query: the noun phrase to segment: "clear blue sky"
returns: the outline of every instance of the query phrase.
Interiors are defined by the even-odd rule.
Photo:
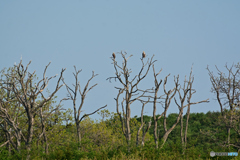
[[[236,0],[227,1],[225,0],[203,0],[199,1],[185,0],[162,1],[158,0],[153,0],[149,1],[143,0],[120,1],[112,0],[72,0],[68,1],[64,0],[36,1],[24,0],[18,1],[0,1],[0,69],[12,66],[20,61],[21,55],[25,66],[31,59],[30,71],[37,70],[37,76],[41,77],[45,66],[51,61],[47,75],[50,76],[60,73],[61,68],[67,68],[64,74],[67,83],[72,83],[74,79],[72,74],[74,65],[83,70],[80,76],[81,84],[85,84],[88,79],[91,75],[93,70],[100,75],[94,79],[93,84],[98,82],[98,86],[88,94],[85,105],[83,109],[86,114],[108,103],[107,109],[114,112],[116,111],[114,99],[117,93],[113,86],[119,86],[119,83],[115,82],[110,83],[105,79],[110,76],[114,76],[114,71],[110,57],[113,52],[125,51],[133,55],[130,61],[132,69],[136,74],[139,69],[141,54],[144,50],[149,58],[154,54],[157,60],[155,67],[157,70],[164,69],[160,76],[163,79],[169,72],[172,76],[179,74],[182,83],[185,75],[188,75],[193,64],[193,73],[195,77],[195,81],[193,86],[197,91],[193,98],[193,101],[203,100],[209,98],[211,102],[207,104],[203,104],[192,106],[192,112],[200,112],[215,111],[219,110],[219,106],[214,99],[214,95],[210,91],[211,86],[206,68],[208,64],[210,69],[214,70],[214,64],[223,70],[226,63],[230,65],[240,61],[240,1]],[[132,107],[132,116],[139,115],[141,107],[139,103],[135,103]],[[152,71],[142,85],[143,88],[153,84],[152,77]],[[66,91],[63,87],[58,94],[58,98],[62,98],[66,96]],[[152,106],[150,103],[145,110],[145,114],[152,115]],[[178,108],[174,105],[169,109],[169,113],[173,113],[178,112]],[[50,90],[54,89],[55,80],[48,85]],[[71,103],[65,103],[64,108],[72,108]],[[161,113],[161,107],[159,106],[157,113]],[[91,118],[100,118],[96,115]],[[168,87],[172,87],[171,82]]]

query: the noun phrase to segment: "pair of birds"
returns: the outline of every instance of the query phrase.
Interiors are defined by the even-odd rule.
[[[146,57],[146,55],[144,51],[142,53],[142,59]],[[113,51],[112,56],[114,60],[116,57],[115,53]]]

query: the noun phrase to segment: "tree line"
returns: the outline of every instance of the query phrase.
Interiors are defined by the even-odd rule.
[[[132,57],[125,52],[116,53],[118,54],[113,53],[111,58],[113,67],[115,72],[112,76],[107,78],[111,83],[114,79],[116,84],[115,88],[118,92],[115,98],[116,106],[116,113],[111,113],[106,109],[107,105],[101,105],[98,109],[86,114],[82,114],[87,93],[99,84],[91,85],[91,81],[98,75],[93,72],[85,85],[82,85],[78,79],[81,71],[74,66],[75,71],[73,75],[74,80],[72,85],[67,84],[64,79],[64,75],[65,69],[62,69],[59,76],[56,75],[51,77],[45,76],[50,63],[44,69],[42,78],[37,77],[35,72],[30,73],[28,69],[30,65],[31,61],[24,67],[21,59],[20,63],[9,68],[1,70],[0,87],[0,153],[1,157],[25,159],[36,159],[40,158],[51,159],[67,159],[74,155],[80,158],[94,158],[98,157],[95,153],[99,153],[99,159],[119,156],[125,154],[126,157],[141,157],[146,154],[150,157],[156,155],[164,157],[164,153],[169,153],[174,150],[183,159],[190,156],[196,156],[197,153],[191,155],[189,151],[201,147],[210,147],[211,149],[236,150],[240,149],[239,138],[240,134],[239,121],[240,116],[239,108],[240,84],[239,75],[240,65],[225,66],[227,73],[220,71],[216,65],[217,73],[217,77],[208,67],[207,69],[212,86],[211,90],[216,97],[220,109],[220,113],[214,113],[200,114],[202,117],[196,116],[197,114],[190,113],[191,106],[196,104],[209,102],[209,99],[202,100],[195,102],[191,100],[196,91],[192,86],[194,81],[194,77],[191,68],[189,76],[185,76],[184,82],[180,82],[179,75],[174,76],[173,85],[172,87],[168,85],[168,79],[171,75],[160,78],[162,69],[155,70],[154,64],[158,61],[154,59],[154,55],[150,58],[146,58],[145,52],[142,53],[141,64],[138,72],[134,75],[128,64],[128,60]],[[131,108],[132,104],[138,102],[141,104],[141,116],[131,117]],[[154,85],[150,88],[140,88],[141,83],[145,80],[147,76],[152,77],[152,81]],[[65,88],[67,96],[56,103],[56,94],[61,88]],[[153,109],[153,116],[145,116],[143,113],[146,105],[152,105]],[[47,88],[49,81],[57,77],[55,88],[51,93]],[[178,113],[167,115],[168,110],[174,103],[178,108]],[[95,122],[88,117],[96,113],[101,114],[102,120]],[[73,110],[69,109],[64,109],[63,101],[71,101]],[[210,118],[205,116],[210,114],[215,115]],[[183,115],[184,108],[188,111]],[[174,146],[176,150],[170,148],[170,146]],[[150,70],[152,70],[153,75],[150,75]],[[170,152],[162,152],[167,149]],[[157,111],[162,114],[156,115]],[[209,126],[214,127],[208,130]],[[207,153],[202,153],[206,157]]]

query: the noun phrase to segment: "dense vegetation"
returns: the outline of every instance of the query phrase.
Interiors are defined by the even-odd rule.
[[[105,120],[94,121],[89,118],[84,119],[81,126],[82,136],[81,149],[78,151],[78,144],[76,141],[76,133],[75,128],[72,123],[65,125],[58,125],[53,127],[57,128],[49,134],[49,155],[44,154],[43,150],[44,150],[42,143],[34,142],[33,150],[31,152],[32,159],[40,159],[43,157],[47,159],[209,159],[217,159],[217,157],[211,158],[209,153],[212,151],[219,152],[228,152],[229,148],[221,147],[218,143],[204,133],[209,131],[213,133],[217,130],[216,125],[220,112],[209,112],[205,113],[190,113],[191,121],[189,121],[188,137],[188,141],[186,153],[183,155],[182,153],[180,133],[180,125],[178,125],[170,135],[166,143],[162,149],[155,149],[153,137],[153,127],[151,127],[147,135],[145,145],[137,147],[136,148],[135,139],[132,141],[130,154],[128,151],[126,141],[121,132],[121,124],[117,115],[113,113],[109,114]],[[22,150],[20,154],[13,152],[9,155],[7,146],[1,149],[0,159],[25,159],[26,155],[24,149]],[[136,137],[137,130],[140,125],[140,117],[131,118],[133,137]],[[219,127],[219,132],[213,136],[217,137],[223,141],[226,139],[226,132],[224,128]],[[173,124],[176,119],[177,114],[169,114],[167,118],[170,126]],[[148,116],[144,116],[144,121],[149,121],[152,117]],[[237,148],[230,148],[231,152],[237,152]],[[240,137],[235,137],[233,141],[237,141]],[[221,157],[221,159],[229,159],[229,157]],[[106,110],[104,110],[105,113],[110,113]],[[158,123],[161,124],[162,118]],[[184,120],[187,118],[184,115]],[[161,135],[161,127],[160,130]]]

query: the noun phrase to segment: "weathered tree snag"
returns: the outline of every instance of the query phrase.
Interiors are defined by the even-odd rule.
[[[212,92],[216,94],[216,97],[219,104],[222,116],[223,117],[220,117],[225,125],[227,132],[227,137],[226,144],[224,141],[222,145],[228,147],[233,146],[237,148],[240,148],[240,144],[232,144],[231,141],[230,137],[231,135],[231,131],[230,133],[231,128],[235,128],[236,132],[239,133],[240,128],[235,126],[237,124],[233,125],[233,124],[237,117],[233,114],[235,111],[235,107],[239,107],[240,105],[240,100],[239,102],[240,94],[240,78],[239,80],[240,72],[240,64],[236,64],[238,65],[232,65],[230,68],[226,65],[225,67],[228,71],[226,75],[216,67],[219,76],[215,76],[209,69],[207,66],[208,73],[209,71],[210,80],[212,84]],[[226,112],[228,107],[230,113]]]
[[[208,99],[206,100],[201,101],[197,102],[191,103],[191,98],[194,93],[196,93],[196,92],[193,88],[192,90],[192,86],[194,79],[194,77],[192,75],[192,68],[191,70],[188,81],[187,80],[185,75],[185,77],[184,86],[177,90],[179,95],[180,105],[177,102],[176,98],[174,98],[175,100],[176,105],[178,106],[181,120],[181,130],[180,134],[182,143],[182,153],[184,154],[186,149],[187,141],[187,136],[188,124],[190,113],[190,107],[191,105],[205,102],[209,102]],[[183,110],[185,107],[189,107],[187,108],[187,112],[186,114],[187,116],[185,130],[184,135],[183,132]],[[187,100],[187,104],[185,104],[186,98]],[[182,97],[181,91],[183,92],[183,96]]]
[[[185,79],[183,88],[182,89],[179,83],[179,76],[175,77],[174,75],[174,80],[175,86],[174,88],[167,91],[166,88],[167,80],[170,75],[170,74],[165,77],[163,87],[164,93],[165,94],[159,97],[157,96],[159,88],[162,82],[162,80],[161,79],[158,83],[157,76],[161,73],[161,69],[156,75],[155,70],[153,65],[154,81],[155,81],[154,94],[153,109],[154,129],[154,136],[156,147],[157,149],[158,147],[158,136],[159,136],[157,132],[157,121],[161,118],[163,117],[163,120],[164,134],[161,139],[162,141],[161,148],[163,147],[169,135],[179,122],[181,118],[181,126],[183,126],[182,116],[183,114],[183,109],[188,106],[188,112],[186,113],[190,113],[190,105],[204,102],[208,102],[208,100],[197,102],[192,103],[190,102],[192,94],[192,86],[193,80],[192,75],[192,71],[191,71],[189,80],[187,83],[186,79]],[[168,129],[167,126],[167,112],[173,98],[179,109],[179,112],[175,123]],[[156,117],[156,107],[157,99],[164,99],[164,110],[160,116]],[[176,99],[175,97],[176,93],[179,93],[180,105],[178,104]],[[187,139],[187,127],[186,127],[185,134],[185,143]],[[181,128],[181,133],[182,143],[183,145],[183,136],[182,134],[183,128]],[[187,97],[188,94],[188,102],[186,105],[184,104],[185,100]],[[180,90],[184,90],[183,91],[184,94],[182,98]],[[186,125],[187,126],[188,126],[188,121]],[[188,118],[189,120],[189,115]]]
[[[125,114],[123,105],[124,99],[123,100],[121,104],[122,104],[122,109],[123,113],[121,115],[121,112],[119,110],[119,97],[123,92],[124,90],[119,89],[119,93],[118,94],[116,99],[115,97],[116,103],[116,110],[122,125],[121,124],[122,128],[122,131],[125,137],[126,137],[126,133],[125,124],[124,126],[126,119],[124,118],[125,116]]]
[[[76,124],[77,134],[78,144],[79,144],[78,148],[80,151],[81,139],[80,122],[87,116],[89,116],[96,113],[97,111],[101,110],[101,109],[106,107],[107,105],[104,106],[89,114],[84,114],[80,119],[80,115],[82,111],[82,106],[83,108],[84,101],[88,92],[96,86],[98,84],[95,84],[90,87],[88,87],[90,82],[93,78],[97,76],[98,75],[93,73],[95,72],[93,70],[92,75],[88,80],[87,83],[82,91],[80,87],[80,83],[78,80],[78,74],[83,70],[77,70],[75,66],[74,65],[75,73],[73,73],[73,74],[75,78],[75,84],[73,84],[73,87],[75,88],[72,89],[65,83],[63,77],[62,79],[63,83],[67,86],[66,87],[68,93],[68,97],[72,100],[74,111],[74,119]],[[80,100],[80,104],[78,108],[77,107],[76,100],[77,102],[77,95],[79,91],[81,102]]]
[[[124,131],[123,132],[125,136],[128,146],[130,145],[131,137],[130,123],[131,109],[130,107],[133,102],[144,96],[144,94],[149,90],[145,90],[143,91],[139,89],[138,90],[138,85],[146,76],[147,75],[150,68],[153,64],[156,61],[153,61],[153,57],[145,63],[143,62],[143,58],[141,58],[142,64],[142,66],[138,74],[134,76],[131,80],[129,79],[131,71],[128,67],[127,65],[128,59],[133,56],[131,55],[128,57],[126,57],[127,53],[121,53],[123,52],[119,53],[122,57],[123,59],[122,66],[119,66],[115,58],[112,58],[113,64],[113,66],[115,70],[115,75],[116,76],[107,78],[111,83],[112,78],[113,79],[118,80],[122,86],[123,87],[114,87],[119,90],[117,101],[120,95],[120,94],[124,93],[123,101],[122,102],[123,114],[121,115],[118,109],[118,103],[117,106],[117,111],[120,117],[123,116],[120,119],[124,125],[124,127],[122,127]],[[145,73],[142,73],[146,66],[147,66]],[[124,111],[124,107],[123,102],[125,102],[125,114]],[[128,150],[129,152],[129,147]]]
[[[166,88],[167,79],[170,75],[169,73],[169,75],[165,77],[163,88],[164,88],[165,97],[164,108],[164,112],[162,113],[164,117],[163,125],[165,133],[164,134],[162,138],[162,143],[160,148],[162,148],[164,145],[168,137],[168,136],[176,126],[179,121],[180,116],[179,115],[175,123],[171,128],[167,129],[167,125],[166,121],[167,121],[166,117],[167,111],[168,110],[172,99],[175,95],[179,86],[178,80],[179,82],[179,76],[175,77],[174,76],[175,87],[172,89],[167,91]],[[180,112],[179,114],[181,114]]]
[[[26,136],[23,136],[20,128],[16,128],[16,130],[19,130],[18,134],[19,133],[25,142],[26,147],[27,151],[27,159],[30,159],[30,155],[31,145],[33,139],[34,129],[34,123],[35,123],[34,119],[35,115],[37,115],[40,109],[41,108],[49,101],[53,98],[56,93],[63,85],[60,85],[60,81],[65,70],[66,69],[62,69],[60,76],[57,82],[55,90],[51,93],[50,93],[48,98],[46,98],[42,92],[44,91],[48,85],[48,84],[51,79],[56,77],[56,75],[49,78],[45,76],[47,69],[50,64],[50,63],[46,66],[44,71],[43,74],[43,78],[36,83],[34,81],[35,71],[32,73],[28,72],[28,68],[31,62],[32,61],[30,61],[25,68],[22,64],[22,59],[19,64],[14,66],[13,70],[10,74],[5,74],[6,78],[11,80],[12,81],[1,80],[1,88],[12,92],[14,96],[17,100],[21,106],[23,106],[24,110],[24,114],[26,114],[28,127]],[[40,103],[35,102],[40,94],[42,99]],[[14,129],[13,122],[8,123],[13,125],[12,126]]]
[[[161,79],[158,83],[157,76],[161,73],[162,69],[156,74],[155,69],[153,64],[152,68],[153,66],[154,80],[154,85],[155,83],[154,92],[154,96],[153,107],[153,111],[154,127],[154,138],[156,146],[154,147],[158,148],[158,138],[159,136],[157,130],[157,124],[159,123],[157,123],[160,118],[161,118],[163,114],[157,117],[156,116],[157,98],[158,100],[159,98],[160,100],[161,96],[158,98],[158,94],[159,88],[162,82],[162,81]]]
[[[147,127],[145,131],[144,126],[146,125],[143,119],[144,119],[143,116],[144,106],[150,101],[150,97],[149,97],[147,102],[144,102],[140,100],[142,104],[141,117],[141,125],[138,130],[136,138],[136,144],[138,147],[139,143],[140,132],[142,129],[142,138],[141,145],[144,146],[146,133],[147,133],[151,126],[151,119],[150,122],[149,122]]]

